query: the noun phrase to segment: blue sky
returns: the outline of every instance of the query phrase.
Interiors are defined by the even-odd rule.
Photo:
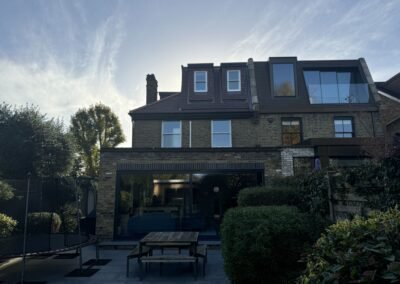
[[[109,105],[119,117],[128,140],[123,146],[129,146],[131,142],[130,118],[127,112],[145,103],[145,76],[149,73],[156,74],[161,92],[180,90],[181,66],[188,63],[207,62],[245,61],[250,57],[260,61],[267,60],[271,56],[297,56],[299,60],[316,59],[346,59],[365,58],[376,81],[387,79],[400,71],[400,1],[367,0],[363,1],[347,0],[278,1],[204,0],[200,1],[184,0],[152,0],[120,1],[96,0],[76,1],[72,0],[22,1],[0,0],[0,100],[15,105],[35,104],[50,117],[60,117],[69,126],[70,116],[80,108],[99,102]]]

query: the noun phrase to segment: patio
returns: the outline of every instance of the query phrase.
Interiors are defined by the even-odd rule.
[[[183,283],[194,282],[192,269],[189,264],[170,264],[164,265],[161,276],[159,265],[152,265],[147,273],[144,281],[139,281],[138,272],[138,266],[136,261],[132,261],[129,278],[126,278],[126,256],[129,254],[130,250],[101,249],[100,254],[100,259],[112,259],[109,263],[103,266],[94,266],[92,267],[100,270],[91,277],[65,277],[65,275],[78,267],[78,256],[71,259],[56,259],[55,256],[30,258],[27,261],[26,281],[45,281],[48,283],[162,283]],[[210,247],[208,251],[208,260],[205,277],[199,276],[196,283],[230,283],[225,274],[223,268],[223,261],[220,249],[216,248]],[[20,279],[21,259],[15,259],[9,264],[5,265],[0,263],[0,283],[17,283]],[[95,257],[95,250],[94,246],[83,248],[83,262]]]

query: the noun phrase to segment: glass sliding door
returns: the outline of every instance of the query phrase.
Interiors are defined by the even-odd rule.
[[[258,185],[262,183],[262,172],[240,173],[149,173],[122,172],[118,174],[116,197],[115,220],[114,232],[115,238],[122,238],[137,239],[152,231],[199,231],[202,235],[217,236],[219,232],[219,225],[226,210],[237,205],[237,196],[240,189]]]

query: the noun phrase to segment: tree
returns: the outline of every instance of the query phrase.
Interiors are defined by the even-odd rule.
[[[83,161],[85,174],[91,176],[97,176],[99,167],[100,149],[104,147],[115,147],[126,140],[122,130],[118,117],[112,112],[110,108],[100,103],[85,109],[86,108],[80,109],[71,117],[71,127],[70,129],[75,139],[79,149],[79,153]]]
[[[25,177],[29,171],[34,175],[44,177],[61,175],[68,172],[73,160],[74,146],[72,137],[64,131],[64,127],[62,121],[51,119],[47,119],[46,116],[40,113],[38,108],[33,106],[29,106],[14,108],[4,102],[0,106],[0,174],[5,177],[10,178],[18,178]]]

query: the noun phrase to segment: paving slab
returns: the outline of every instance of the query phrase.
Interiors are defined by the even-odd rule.
[[[79,257],[72,259],[56,259],[54,255],[43,259],[39,258],[27,259],[25,279],[31,281],[45,281],[48,283],[64,283],[69,284],[78,283],[106,283],[110,284],[114,283],[118,284],[127,283],[161,283],[166,284],[171,283],[212,283],[219,284],[230,283],[223,269],[223,261],[220,249],[212,248],[208,250],[208,259],[205,278],[201,274],[201,270],[202,260],[199,261],[197,282],[194,280],[192,266],[184,263],[180,264],[164,264],[162,268],[162,273],[160,276],[160,266],[157,264],[150,265],[149,269],[146,273],[143,281],[139,281],[138,266],[136,259],[131,260],[130,273],[128,279],[126,276],[126,257],[129,253],[129,250],[117,249],[108,249],[100,250],[100,259],[110,259],[111,261],[105,265],[100,266],[91,266],[91,268],[99,269],[99,271],[90,277],[66,277],[66,275],[78,267],[79,261]],[[20,281],[22,262],[22,258],[18,258],[11,261],[9,265],[0,266],[0,282],[7,283],[15,283]],[[93,246],[83,248],[82,258],[83,263],[91,259],[95,258],[95,248]],[[166,253],[178,253],[169,251]],[[90,266],[84,266],[85,269]]]

